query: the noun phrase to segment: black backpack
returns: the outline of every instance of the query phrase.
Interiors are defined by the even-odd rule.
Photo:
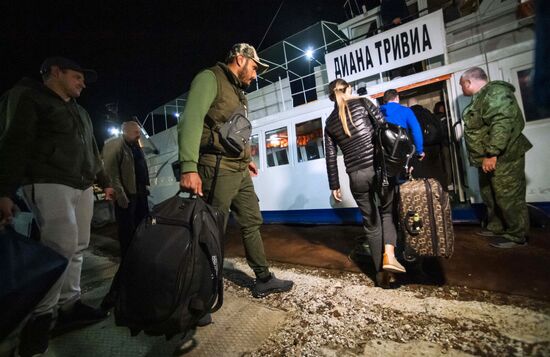
[[[147,334],[156,336],[165,335],[167,339],[179,333],[185,333],[196,326],[199,319],[209,312],[217,311],[223,305],[223,250],[224,216],[218,209],[209,205],[201,198],[182,198],[179,194],[154,206],[151,216],[144,220],[137,229],[126,255],[122,261],[119,273],[119,287],[115,310],[116,325],[129,327],[133,336],[143,330]]]
[[[373,126],[375,130],[374,144],[378,158],[377,159],[381,171],[383,186],[387,186],[387,177],[397,176],[403,169],[407,165],[408,161],[414,153],[415,148],[410,138],[406,129],[394,124],[389,123],[385,120],[377,107],[368,100],[363,99],[362,102],[370,117]]]
[[[396,176],[401,173],[414,153],[415,149],[414,145],[413,145],[406,129],[391,123],[386,122],[378,127],[376,134],[377,145],[383,156],[383,162],[387,176],[391,177]]]

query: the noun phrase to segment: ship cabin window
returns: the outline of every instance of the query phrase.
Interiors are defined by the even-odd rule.
[[[255,134],[251,136],[250,140],[251,158],[258,168],[260,167],[259,143],[259,134]]]
[[[522,104],[524,111],[525,119],[527,122],[550,118],[550,111],[546,110],[536,105],[534,100],[532,83],[533,68],[529,68],[517,71],[517,74]]]
[[[283,127],[274,130],[266,131],[265,135],[266,145],[266,150],[267,166],[270,167],[285,165],[289,164],[288,145],[288,132],[287,127]]]
[[[357,39],[361,40],[367,37],[369,37],[375,35],[377,31],[378,27],[378,25],[376,19],[373,20],[373,21],[359,25],[351,29],[351,38],[353,39]]]
[[[304,162],[324,158],[323,135],[321,117],[308,121],[296,124],[296,142],[298,162]]]

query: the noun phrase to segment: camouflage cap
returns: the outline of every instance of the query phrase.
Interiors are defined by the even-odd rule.
[[[238,43],[233,46],[229,54],[228,58],[234,57],[239,54],[251,59],[258,65],[257,73],[260,74],[265,72],[270,66],[261,62],[254,47],[249,44],[245,43]]]

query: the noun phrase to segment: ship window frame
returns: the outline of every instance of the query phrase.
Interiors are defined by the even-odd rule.
[[[279,123],[263,130],[263,143],[265,159],[265,165],[266,169],[274,168],[279,167],[283,167],[288,165],[292,166],[293,162],[291,150],[292,142],[292,136],[290,130],[289,123],[281,124],[283,123]],[[268,150],[272,148],[267,147],[268,140],[270,139],[270,133],[279,131],[282,129],[286,129],[287,137],[286,139],[287,145],[282,149],[286,150],[286,163],[282,164],[278,164],[278,159],[276,156],[278,152],[283,150],[268,152]],[[269,155],[273,154],[271,161]],[[269,164],[274,162],[274,165]]]
[[[295,148],[294,153],[296,156],[296,164],[302,164],[315,161],[321,159],[325,159],[324,134],[324,124],[323,115],[315,116],[315,117],[293,122],[293,128],[295,135],[293,135],[293,141],[295,144]],[[319,157],[311,160],[306,158],[306,160],[300,160],[300,156],[299,153],[300,147],[298,144],[298,126],[310,122],[317,121],[318,120],[320,125],[319,130],[320,128],[320,134],[318,138],[321,140],[321,149],[317,144],[317,150]]]
[[[512,83],[516,89],[516,98],[522,112],[526,124],[538,122],[550,119],[550,112],[546,112],[542,110],[538,109],[534,101],[532,90],[532,78],[535,68],[533,63],[529,63],[511,68],[512,74]],[[520,72],[523,72],[527,70],[530,71],[529,77],[522,83],[519,76]],[[526,107],[535,109],[525,110]],[[531,100],[524,100],[529,99]]]
[[[263,166],[262,167],[263,162],[262,157],[262,152],[260,143],[263,142],[262,137],[263,139],[262,131],[258,131],[256,132],[251,133],[250,138],[250,147],[251,151],[250,155],[251,161],[253,161],[256,165],[258,170],[260,170]],[[252,153],[253,139],[256,135],[257,137],[257,152],[258,162],[254,161]]]

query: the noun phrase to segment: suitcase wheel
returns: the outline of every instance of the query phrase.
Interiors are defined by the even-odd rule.
[[[405,252],[407,251],[403,252],[403,258],[406,262],[411,263],[412,263],[416,262],[417,258],[417,256],[409,252]]]

